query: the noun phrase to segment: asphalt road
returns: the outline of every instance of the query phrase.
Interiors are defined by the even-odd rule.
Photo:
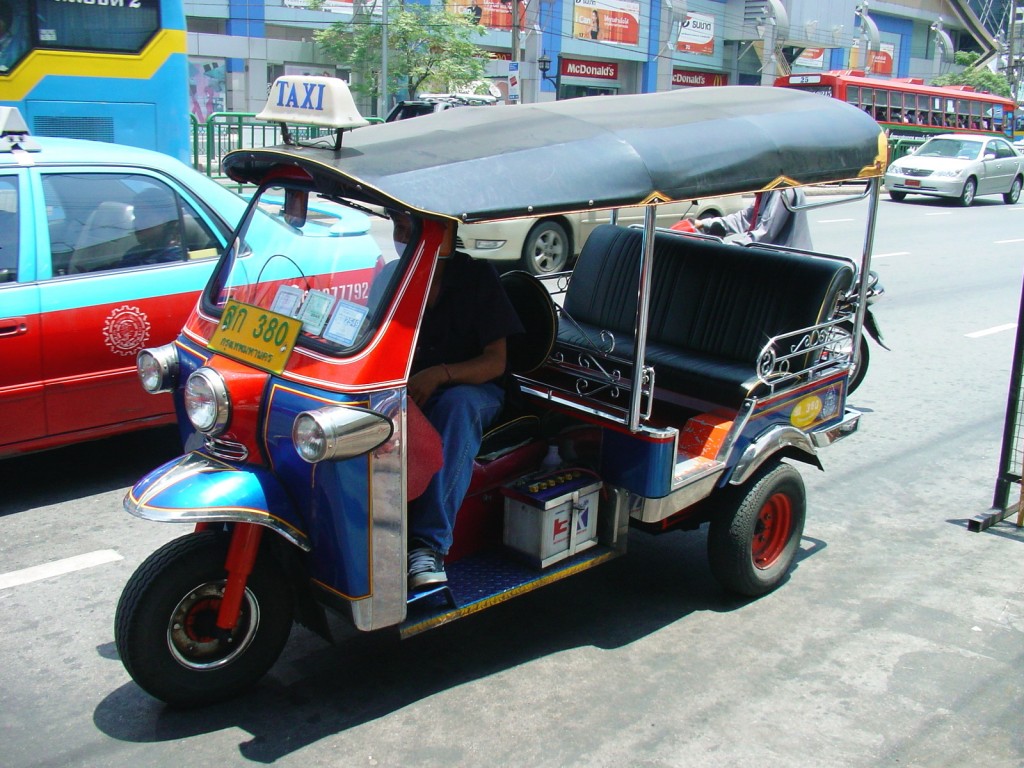
[[[985,197],[969,210],[913,198],[905,204],[882,202],[874,262],[888,293],[875,309],[892,352],[873,346],[868,378],[852,401],[866,412],[859,434],[823,452],[824,473],[802,466],[810,506],[801,556],[789,581],[771,595],[751,603],[728,598],[706,569],[704,532],[631,536],[629,556],[476,616],[401,643],[382,636],[358,636],[333,647],[296,628],[284,655],[258,689],[239,700],[194,712],[171,711],[142,693],[127,677],[113,649],[112,617],[121,587],[146,554],[182,530],[132,519],[120,510],[121,497],[135,478],[174,454],[173,433],[165,431],[4,462],[0,478],[0,766],[169,766],[182,764],[313,766],[982,766],[994,768],[1024,765],[1024,740],[1019,723],[1024,701],[1024,534],[1006,521],[981,534],[966,531],[966,520],[989,509],[993,495],[1024,263],[1024,208]],[[811,212],[812,230],[818,248],[854,254],[861,248],[863,203]],[[24,571],[51,562],[72,570]]]

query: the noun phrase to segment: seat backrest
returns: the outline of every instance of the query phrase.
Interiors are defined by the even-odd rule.
[[[822,323],[834,309],[838,296],[851,288],[854,269],[844,261],[759,247],[743,247],[712,241],[658,232],[655,242],[648,339],[675,347],[737,361],[754,361],[770,337]],[[576,321],[621,334],[632,334],[636,320],[639,267],[643,236],[640,230],[604,225],[593,230],[577,261],[563,306]]]
[[[138,243],[135,237],[134,220],[131,206],[120,202],[107,201],[99,204],[97,208],[90,213],[83,228],[77,238],[74,251],[70,257],[69,270],[71,274],[107,269],[118,265],[127,251]]]
[[[506,351],[509,371],[515,373],[528,373],[543,365],[548,358],[554,345],[557,329],[557,319],[553,301],[548,291],[536,277],[520,270],[501,275],[501,283],[526,332],[508,337]]]

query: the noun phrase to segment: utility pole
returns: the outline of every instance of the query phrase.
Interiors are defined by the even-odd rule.
[[[1010,9],[1010,15],[1008,25],[1007,50],[1007,78],[1009,82],[1011,90],[1011,98],[1016,102],[1018,98],[1018,81],[1016,61],[1016,20],[1018,4],[1016,0],[1011,0]]]
[[[520,62],[520,29],[519,0],[511,0],[512,11],[511,32],[511,60],[514,62]]]

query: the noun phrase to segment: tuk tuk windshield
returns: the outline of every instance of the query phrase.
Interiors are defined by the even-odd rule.
[[[262,187],[255,196],[231,249],[225,255],[207,290],[204,302],[217,314],[231,301],[302,321],[296,344],[315,347],[332,354],[347,354],[362,344],[372,333],[378,320],[375,310],[385,290],[374,282],[384,267],[385,257],[371,233],[371,217],[363,212],[327,201],[306,188],[274,185]]]

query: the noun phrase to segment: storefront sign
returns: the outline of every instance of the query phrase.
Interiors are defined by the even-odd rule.
[[[673,69],[672,84],[675,87],[695,87],[722,86],[728,84],[728,75],[724,73],[709,72],[679,69]]]
[[[714,55],[715,27],[715,16],[694,12],[688,12],[680,27],[676,47],[678,51],[698,55]]]
[[[619,77],[619,65],[615,62],[602,62],[562,58],[560,72],[563,77],[568,77],[609,81],[616,81]]]

